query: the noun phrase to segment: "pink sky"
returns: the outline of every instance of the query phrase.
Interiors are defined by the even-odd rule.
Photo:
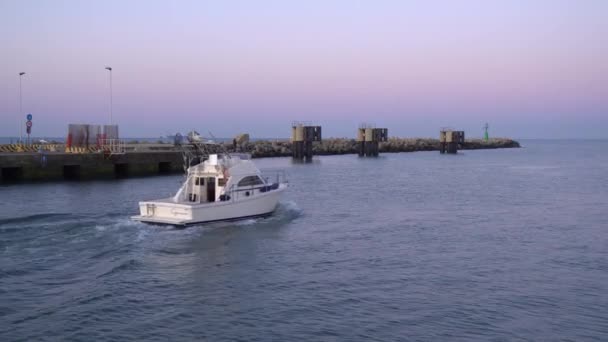
[[[442,125],[465,129],[469,136],[481,136],[483,124],[489,121],[493,135],[520,137],[608,137],[608,1],[313,1],[191,1],[169,2],[139,1],[18,1],[0,2],[0,28],[2,51],[0,58],[0,136],[16,135],[23,120],[19,112],[19,72],[23,71],[23,111],[34,115],[34,135],[64,136],[68,123],[107,123],[109,111],[109,80],[105,65],[113,66],[114,116],[124,136],[153,137],[192,129],[227,137],[243,131],[259,137],[287,137],[292,120],[311,120],[324,126],[324,136],[354,136],[357,125],[363,121],[389,128],[389,134],[404,136],[435,136]]]

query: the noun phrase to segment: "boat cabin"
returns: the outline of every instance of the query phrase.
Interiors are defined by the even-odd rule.
[[[238,155],[226,156],[213,154],[204,162],[189,168],[187,180],[174,197],[174,202],[179,203],[205,203],[223,201],[251,196],[275,189],[279,185],[269,185],[255,165],[246,157]]]

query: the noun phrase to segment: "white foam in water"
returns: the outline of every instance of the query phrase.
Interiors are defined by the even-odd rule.
[[[112,221],[105,224],[97,225],[95,225],[95,229],[99,231],[107,231],[108,229],[114,231],[114,230],[118,230],[130,227],[137,227],[142,226],[144,225],[139,222],[137,222],[132,220],[128,218],[119,218],[117,219]]]
[[[287,202],[282,202],[278,205],[283,208],[288,212],[293,212],[301,215],[302,211],[299,207],[295,201],[285,201]]]
[[[149,234],[149,230],[145,229],[140,229],[138,232],[136,239],[137,242],[140,242],[146,239],[146,238]]]
[[[284,202],[280,202],[278,207],[275,212],[269,219],[275,221],[277,220],[279,221],[283,220],[287,221],[291,221],[297,218],[301,215],[302,211],[294,201],[288,201]]]
[[[190,226],[186,229],[175,229],[169,226],[158,226],[150,225],[140,222],[134,221],[128,218],[121,218],[117,221],[110,224],[102,225],[96,225],[95,229],[100,232],[104,232],[108,230],[118,230],[133,227],[138,227],[139,229],[137,234],[136,241],[140,242],[146,239],[150,233],[161,232],[164,234],[177,234],[180,236],[196,234],[197,235],[209,230],[222,229],[229,227],[245,227],[254,226],[265,222],[286,221],[290,221],[301,215],[302,211],[294,201],[288,201],[284,202],[280,202],[275,212],[270,217],[264,218],[255,218],[236,221],[228,221],[208,223],[204,223]]]
[[[258,219],[247,219],[245,220],[237,221],[236,225],[241,226],[248,226],[256,224],[258,221]]]

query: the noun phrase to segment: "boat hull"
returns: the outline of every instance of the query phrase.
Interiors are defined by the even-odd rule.
[[[133,220],[141,222],[152,225],[165,226],[169,226],[182,227],[219,222],[228,222],[245,220],[249,219],[262,218],[270,217],[274,212],[274,210],[267,213],[257,215],[240,217],[220,219],[216,220],[191,222],[175,223],[170,222],[160,219],[156,219],[144,218],[139,215],[131,217]]]
[[[221,221],[227,221],[244,219],[271,215],[277,207],[280,196],[287,187],[280,187],[279,189],[236,201],[215,202],[203,204],[176,204],[168,200],[150,201],[140,202],[140,215],[131,217],[134,220],[148,223],[180,226]]]

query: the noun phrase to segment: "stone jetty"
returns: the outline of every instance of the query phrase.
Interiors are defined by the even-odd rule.
[[[394,137],[387,140],[389,141],[380,143],[379,149],[381,153],[415,152],[418,151],[439,151],[440,147],[440,143],[438,139],[423,138],[398,138]],[[253,141],[246,144],[242,147],[244,151],[251,153],[253,158],[276,157],[280,157],[291,156],[292,152],[291,147],[291,141],[283,140],[269,141],[265,140],[263,141]],[[313,144],[313,153],[316,155],[328,155],[357,154],[359,150],[356,139],[338,138],[329,138],[317,143]],[[505,138],[494,138],[487,141],[480,139],[467,139],[463,149],[465,150],[486,149],[511,148],[517,148],[521,146],[517,141]]]

